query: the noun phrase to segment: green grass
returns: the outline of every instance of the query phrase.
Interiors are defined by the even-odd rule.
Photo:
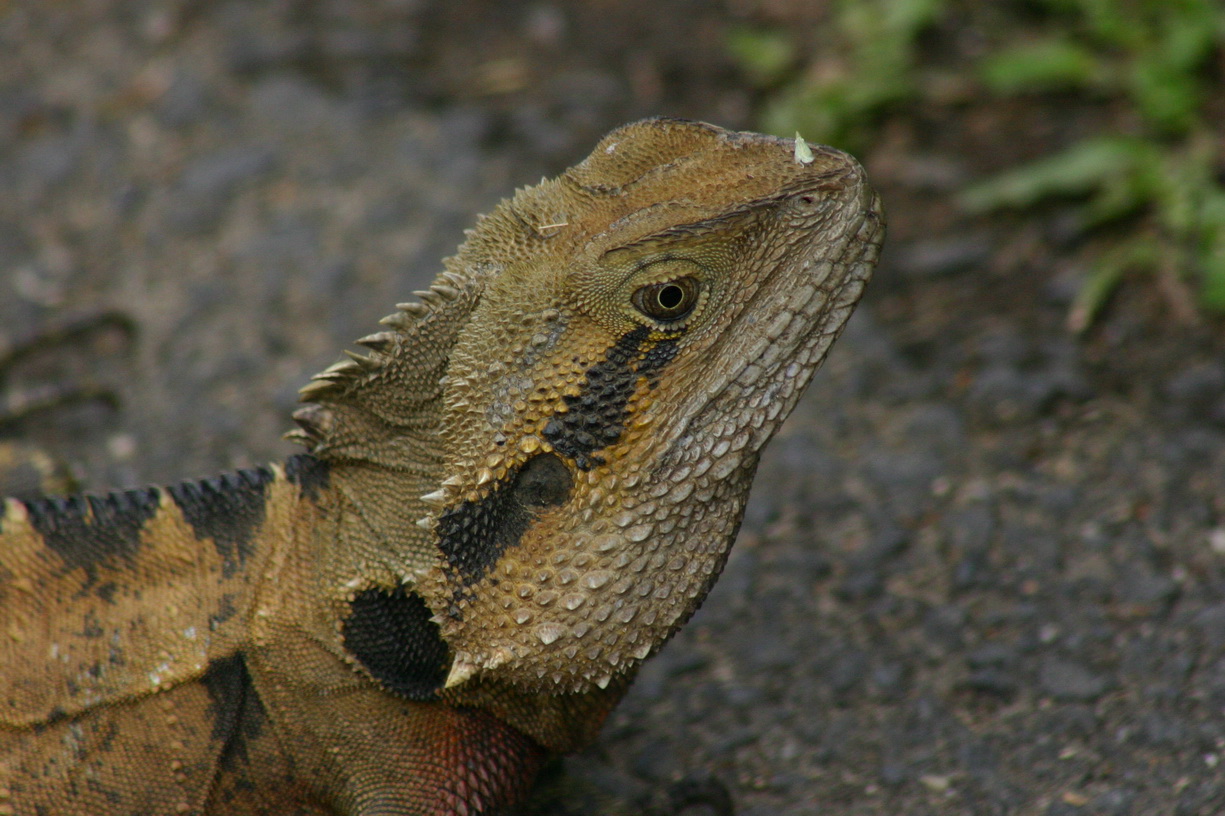
[[[1072,330],[1087,329],[1117,284],[1130,272],[1152,273],[1190,288],[1203,311],[1225,314],[1225,189],[1222,185],[1221,124],[1208,122],[1203,107],[1209,91],[1210,58],[1220,53],[1225,39],[1225,10],[1214,0],[1040,0],[1048,15],[1049,31],[1029,41],[991,53],[978,65],[979,80],[991,93],[1002,96],[1060,91],[1107,99],[1120,106],[1131,125],[1129,134],[1100,134],[970,187],[960,199],[971,212],[1028,207],[1056,198],[1072,198],[1080,203],[1082,229],[1118,235],[1112,247],[1097,257],[1068,317]]]
[[[1056,200],[1071,201],[1079,212],[1082,231],[1110,246],[1096,257],[1069,315],[1069,326],[1078,331],[1088,327],[1119,282],[1132,273],[1155,274],[1191,291],[1202,310],[1225,315],[1225,123],[1209,121],[1205,104],[1213,89],[1213,61],[1225,52],[1225,5],[1218,0],[1030,0],[1010,7],[1030,21],[1003,34],[1007,44],[994,47],[967,69],[967,80],[980,96],[1006,97],[1055,93],[1111,106],[1123,132],[1102,132],[964,189],[959,201],[971,213],[1039,207]],[[729,49],[765,98],[758,125],[765,131],[788,135],[798,130],[809,139],[858,150],[869,143],[882,117],[903,112],[907,104],[936,100],[932,75],[923,71],[918,37],[949,10],[947,0],[835,0],[830,22],[819,44],[798,41],[796,31],[737,29],[729,40]],[[804,64],[804,47],[820,54]]]
[[[945,0],[835,0],[829,37],[823,39],[830,49],[821,48],[823,58],[807,65],[797,66],[800,45],[795,32],[742,28],[733,30],[729,38],[729,50],[745,70],[751,82],[769,92],[758,125],[764,131],[788,136],[797,131],[815,141],[857,149],[865,143],[880,115],[920,93],[920,81],[915,72],[917,35],[944,11]]]

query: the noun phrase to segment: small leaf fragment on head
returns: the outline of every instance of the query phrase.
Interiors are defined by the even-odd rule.
[[[536,232],[543,239],[549,237],[548,231],[563,228],[569,226],[569,222],[565,221],[559,221],[534,227]]]
[[[814,161],[814,157],[810,147],[797,131],[795,137],[794,158],[797,163],[804,165],[810,164]]]

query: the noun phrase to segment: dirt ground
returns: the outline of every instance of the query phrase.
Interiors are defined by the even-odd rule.
[[[765,457],[743,530],[725,574],[694,621],[646,669],[594,748],[564,764],[575,798],[542,812],[583,814],[590,791],[607,793],[635,813],[677,781],[716,777],[731,791],[739,814],[1047,814],[1052,815],[1225,814],[1225,332],[1220,323],[1180,324],[1151,280],[1128,283],[1090,333],[1074,338],[1062,324],[1085,259],[1063,211],[969,219],[950,200],[958,185],[1081,133],[1105,112],[1073,101],[969,102],[893,115],[861,155],[885,199],[892,229],[880,272],[829,363]],[[6,394],[29,394],[57,381],[100,386],[116,393],[118,408],[96,400],[36,413],[4,431],[59,454],[91,489],[176,480],[281,458],[297,388],[435,274],[475,216],[512,190],[581,159],[604,130],[658,112],[750,128],[756,99],[722,46],[728,24],[748,21],[798,27],[820,25],[824,6],[766,0],[534,3],[404,0],[27,2],[0,5],[0,348],[99,310],[125,313],[133,331],[109,324],[26,357],[0,374]]]

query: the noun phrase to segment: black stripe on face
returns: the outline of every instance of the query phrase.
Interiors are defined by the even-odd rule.
[[[342,624],[342,635],[345,648],[386,688],[409,699],[421,701],[433,701],[446,679],[450,664],[449,650],[439,633],[439,626],[431,620],[433,614],[417,594],[398,588],[391,591],[369,589],[358,593],[350,603],[351,613]]]
[[[157,512],[160,493],[155,487],[96,496],[48,497],[25,502],[31,525],[43,538],[46,544],[71,568],[81,568],[87,572],[86,587],[96,583],[99,563],[116,556],[131,560],[139,549],[141,529]]]
[[[606,462],[596,452],[616,443],[624,432],[629,413],[628,404],[636,389],[639,377],[645,376],[653,388],[662,369],[677,353],[676,341],[667,339],[657,342],[644,352],[643,346],[650,334],[649,327],[641,326],[623,335],[607,352],[605,359],[591,366],[586,372],[578,395],[564,397],[567,410],[552,417],[543,431],[543,435],[556,452],[572,459],[580,470],[587,471]]]
[[[265,519],[266,486],[273,478],[271,472],[263,468],[245,470],[198,482],[188,482],[170,487],[168,491],[198,540],[211,539],[222,560],[223,575],[228,577],[235,572],[252,552],[251,539]]]
[[[563,504],[569,497],[573,488],[573,475],[559,456],[550,453],[538,455],[530,459],[501,482],[495,483],[489,493],[478,501],[466,501],[443,512],[437,524],[439,546],[453,572],[465,587],[480,581],[507,549],[517,545],[534,519],[547,508]]]

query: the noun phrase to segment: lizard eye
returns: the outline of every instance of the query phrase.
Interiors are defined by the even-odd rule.
[[[643,286],[636,290],[631,297],[632,303],[640,312],[653,319],[663,322],[673,322],[686,316],[692,311],[698,300],[700,289],[698,281],[692,277],[686,276],[674,280]]]

